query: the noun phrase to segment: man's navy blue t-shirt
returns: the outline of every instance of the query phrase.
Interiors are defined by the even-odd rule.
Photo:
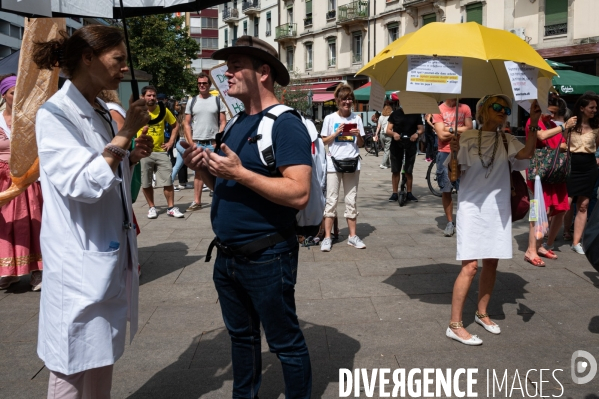
[[[213,230],[220,241],[227,245],[243,245],[273,233],[282,231],[294,225],[297,209],[276,204],[268,200],[249,188],[232,180],[216,178],[211,211],[211,217]],[[312,165],[311,150],[311,140],[306,128],[298,117],[290,113],[284,113],[277,118],[273,127],[272,137],[276,168],[292,165]],[[256,136],[259,123],[271,107],[255,115],[242,113],[225,137],[223,142],[238,155],[244,167],[261,175],[270,176],[269,170],[261,161],[257,144],[247,140]],[[285,252],[297,246],[296,236],[292,235],[288,241],[280,243],[263,252],[264,254]],[[222,150],[217,153],[222,156]]]

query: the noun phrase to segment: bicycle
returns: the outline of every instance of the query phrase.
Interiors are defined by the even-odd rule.
[[[364,147],[368,155],[369,154],[374,155],[378,157],[378,153],[384,151],[384,145],[380,139],[374,140],[374,138],[376,135],[374,126],[370,124],[364,127],[365,134],[364,139]]]
[[[426,176],[427,184],[428,182],[428,187],[432,194],[438,197],[442,197],[442,192],[439,187],[437,182],[436,165],[436,159],[438,151],[435,151],[434,155],[431,161],[427,170]],[[451,192],[452,194],[457,192],[454,185]]]

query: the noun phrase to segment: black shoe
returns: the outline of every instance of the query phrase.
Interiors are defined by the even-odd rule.
[[[393,193],[390,197],[388,201],[391,202],[399,201],[398,200],[398,195],[397,193]]]
[[[408,201],[418,202],[418,199],[410,192],[408,192],[406,198],[407,202]]]

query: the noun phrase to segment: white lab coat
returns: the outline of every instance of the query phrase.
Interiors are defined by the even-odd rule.
[[[69,375],[90,369],[114,364],[124,351],[127,319],[130,321],[130,340],[137,331],[138,302],[137,245],[135,229],[123,229],[124,214],[120,190],[121,179],[114,174],[102,155],[105,145],[113,139],[107,125],[74,85],[68,82],[38,110],[36,121],[36,136],[39,154],[40,177],[44,201],[41,234],[41,245],[44,262],[44,277],[39,320],[38,354],[49,370]],[[130,222],[132,218],[130,191],[131,170],[127,157],[120,166],[123,172],[123,188]],[[120,247],[116,250],[109,249],[111,241],[119,242]]]

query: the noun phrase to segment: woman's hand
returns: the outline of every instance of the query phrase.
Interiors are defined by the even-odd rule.
[[[571,129],[575,127],[577,122],[577,118],[576,116],[572,116],[572,117],[568,119],[569,120],[564,123],[564,127],[566,130]]]
[[[129,140],[136,135],[139,130],[146,125],[147,125],[150,120],[150,116],[144,99],[139,99],[131,104],[130,108],[127,112],[123,128],[119,131],[119,135],[125,135]]]
[[[356,128],[355,129],[351,129],[349,133],[353,136],[359,136],[360,134],[360,130]]]
[[[342,124],[340,124],[335,132],[336,137],[337,136],[343,133],[343,129],[345,125],[343,122]]]
[[[142,134],[139,137],[135,139],[135,148],[131,152],[129,158],[131,164],[135,164],[142,159],[148,157],[152,153],[153,147],[153,140],[151,136],[147,135],[148,126],[143,128]]]
[[[531,105],[530,112],[531,126],[538,126],[538,122],[542,114],[541,109],[537,101],[535,99]]]

